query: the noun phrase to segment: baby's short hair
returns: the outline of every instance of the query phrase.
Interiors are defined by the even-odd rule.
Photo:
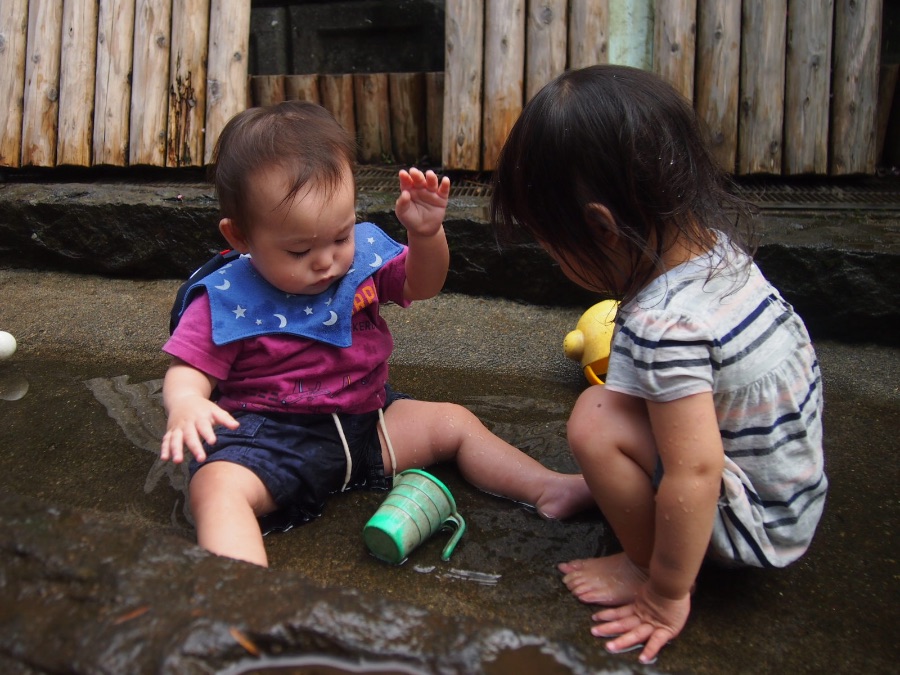
[[[328,110],[317,104],[306,101],[287,101],[269,106],[250,108],[238,114],[227,123],[217,142],[210,174],[219,202],[221,216],[231,218],[241,230],[249,223],[244,210],[252,178],[262,169],[278,167],[285,172],[290,186],[284,198],[290,200],[306,185],[312,183],[330,192],[355,166],[356,145],[353,136],[342,127]]]

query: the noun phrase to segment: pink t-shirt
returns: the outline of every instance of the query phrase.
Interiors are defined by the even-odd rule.
[[[320,413],[342,412],[355,414],[369,412],[383,407],[385,400],[384,386],[388,376],[387,360],[392,351],[393,341],[387,325],[379,313],[380,303],[392,302],[405,307],[409,305],[404,296],[406,250],[358,286],[352,321],[352,346],[341,348],[305,338],[275,334],[241,340],[218,346],[212,342],[210,303],[205,293],[198,293],[185,310],[176,329],[163,347],[164,351],[218,380],[219,406],[231,412],[242,410],[261,412]]]

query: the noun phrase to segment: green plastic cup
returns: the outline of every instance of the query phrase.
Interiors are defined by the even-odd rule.
[[[410,469],[397,475],[392,490],[376,512],[364,526],[363,537],[366,544],[375,557],[392,564],[402,563],[413,550],[438,531],[447,527],[455,527],[455,532],[442,552],[442,560],[447,561],[464,533],[467,524],[457,510],[454,498],[444,483],[430,473],[417,469]]]

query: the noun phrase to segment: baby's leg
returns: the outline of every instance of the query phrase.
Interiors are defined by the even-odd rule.
[[[201,466],[192,478],[189,489],[191,508],[195,521],[199,545],[213,553],[249,562],[267,567],[267,558],[257,517],[275,510],[276,506],[270,494],[260,479],[250,469],[228,461],[215,461]]]
[[[475,486],[489,493],[532,505],[546,518],[566,518],[594,504],[593,499],[581,475],[557,473],[490,432],[473,413],[460,405],[401,399],[391,404],[385,413],[385,419],[397,462],[397,472],[413,467],[425,467],[439,462],[455,460],[465,478]],[[386,471],[390,472],[390,457],[386,450],[383,454]]]
[[[593,495],[624,549],[624,553],[614,556],[573,561],[559,566],[564,575],[564,581],[572,593],[584,602],[618,605],[632,600],[639,586],[645,582],[654,543],[655,494],[651,479],[658,459],[645,402],[641,399],[610,391],[601,386],[592,386],[581,395],[573,410],[568,426],[569,443]]]

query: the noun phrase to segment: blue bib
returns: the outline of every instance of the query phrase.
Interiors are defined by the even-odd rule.
[[[196,290],[203,286],[208,294],[212,318],[212,340],[218,346],[238,340],[272,334],[288,334],[320,341],[339,347],[349,347],[352,342],[352,315],[357,287],[386,263],[401,253],[405,249],[372,223],[360,223],[355,226],[355,251],[352,265],[347,275],[318,295],[291,295],[277,289],[260,276],[250,261],[250,256],[241,256],[192,284],[178,313],[183,312]]]

